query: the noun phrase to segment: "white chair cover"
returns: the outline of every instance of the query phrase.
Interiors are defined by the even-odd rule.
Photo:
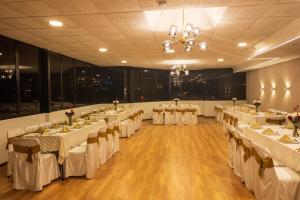
[[[86,178],[90,179],[93,178],[98,168],[99,163],[98,146],[98,130],[97,130],[88,134],[88,138],[87,143],[86,145],[80,145],[75,147],[70,150],[64,164],[64,177],[77,176],[82,176],[86,175]]]
[[[152,117],[153,119],[153,124],[164,124],[164,121],[163,110],[160,110],[160,112],[157,112],[155,111],[160,109],[155,109],[154,108]]]
[[[257,154],[262,158],[267,158],[273,160],[273,167],[267,168],[263,170],[262,176],[259,176],[260,164],[256,161],[253,166],[254,172],[254,182],[255,180],[254,189],[255,197],[259,200],[270,200],[279,199],[290,200],[299,199],[300,189],[300,175],[291,169],[283,166],[283,164],[276,160],[271,158],[268,150],[263,147],[259,145],[254,143],[254,148]]]
[[[234,166],[234,164],[236,149],[236,142],[233,136],[232,137],[233,131],[234,130],[228,129],[228,156],[228,163],[231,168],[235,167]]]
[[[107,158],[107,141],[106,132],[106,128],[101,128],[99,134],[100,138],[99,136],[99,142],[98,146],[99,154],[99,162],[100,164],[104,164],[106,162]],[[105,134],[105,137],[101,136],[100,136],[102,131],[104,136]]]
[[[165,111],[165,124],[174,124],[176,123],[176,119],[175,110],[173,111],[171,111],[167,109]]]
[[[233,130],[232,132],[234,136],[234,137],[238,140],[234,142],[236,142],[236,147],[234,159],[233,165],[234,173],[239,177],[241,177],[242,165],[243,154],[243,150],[241,144],[241,133],[236,130]]]
[[[57,179],[60,175],[57,160],[54,154],[42,154],[38,152],[33,153],[31,157],[32,159],[32,163],[27,161],[28,157],[28,153],[20,153],[17,149],[13,153],[13,183],[14,189],[27,189],[35,191],[41,191],[44,185],[49,184],[52,180]],[[17,138],[13,140],[13,144],[24,148],[27,147],[34,147],[39,146],[39,141],[36,139],[29,139]]]
[[[123,120],[120,124],[121,131],[120,132],[120,137],[129,137],[128,130],[128,120]]]
[[[176,109],[175,112],[175,123],[178,125],[184,124],[185,122],[185,110],[183,109]]]
[[[135,133],[134,126],[134,119],[129,117],[128,121],[127,119],[128,123],[128,137],[130,137]]]
[[[10,141],[6,141],[9,143],[7,143],[8,153],[7,170],[7,176],[11,176],[12,174],[12,163],[13,145],[8,142]],[[7,136],[8,140],[12,138],[20,136],[25,134],[25,131],[22,129],[18,128],[7,132]]]
[[[114,121],[116,122],[113,122],[109,124],[108,125],[108,129],[112,129],[113,130],[112,133],[114,133],[110,135],[112,135],[112,154],[117,153],[115,152],[119,151],[119,124],[118,126],[119,122],[118,121]]]
[[[198,120],[197,113],[195,112],[190,112],[188,108],[184,115],[185,117],[185,124],[190,124],[194,125],[198,124]]]

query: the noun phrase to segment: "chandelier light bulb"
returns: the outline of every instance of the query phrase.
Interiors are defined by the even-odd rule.
[[[207,43],[205,42],[201,42],[200,41],[199,46],[201,50],[206,50],[207,48]]]
[[[194,35],[198,36],[200,33],[200,28],[198,27],[196,27],[193,29]]]
[[[192,32],[193,28],[193,25],[191,23],[188,23],[187,25],[186,23],[185,30],[186,31],[189,33]]]
[[[189,75],[189,71],[187,69],[185,72],[185,75]]]
[[[190,52],[192,50],[190,46],[186,46],[185,49],[186,52]]]
[[[195,41],[192,39],[188,39],[187,41],[187,45],[191,47],[195,45]]]
[[[169,35],[175,37],[176,36],[177,28],[175,25],[172,25],[170,26]]]

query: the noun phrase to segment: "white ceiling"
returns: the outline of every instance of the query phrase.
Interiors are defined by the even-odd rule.
[[[194,61],[188,68],[193,69],[228,67],[232,67],[237,71],[249,70],[256,66],[266,66],[258,64],[266,62],[266,59],[256,59],[267,53],[271,55],[269,50],[274,51],[278,48],[284,46],[283,50],[277,52],[276,56],[272,55],[278,62],[294,58],[295,50],[289,54],[289,47],[295,49],[295,44],[289,41],[300,35],[300,0],[168,0],[168,5],[163,13],[171,12],[172,14],[161,14],[154,24],[149,22],[144,11],[158,11],[162,9],[158,7],[157,0],[0,0],[0,34],[79,59],[95,64],[105,66],[118,66],[122,65],[157,68],[171,68],[170,64],[166,64],[165,60],[190,60]],[[190,53],[183,52],[180,45],[175,48],[176,52],[172,54],[165,54],[162,50],[162,42],[168,38],[168,29],[171,24],[182,24],[180,12],[183,8],[187,9],[204,8],[211,11],[215,9],[215,13],[204,12],[193,16],[191,11],[186,13],[194,23],[199,25],[203,30],[198,38],[199,41],[207,41],[208,48],[205,52],[196,48]],[[49,20],[59,20],[64,23],[63,27],[55,28],[48,25]],[[248,46],[244,48],[237,47],[238,42],[247,42]],[[109,48],[107,53],[101,53],[97,50],[101,47]],[[224,63],[218,63],[217,58],[224,58]],[[120,60],[127,60],[128,64],[121,64]],[[213,19],[218,16],[217,22]]]

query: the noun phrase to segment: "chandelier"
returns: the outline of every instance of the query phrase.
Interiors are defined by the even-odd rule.
[[[167,53],[173,53],[175,52],[174,47],[176,44],[180,44],[180,43],[184,45],[184,50],[185,52],[189,52],[197,45],[199,46],[201,50],[206,50],[207,46],[207,43],[203,41],[197,41],[197,35],[198,37],[200,33],[200,29],[199,27],[195,27],[190,23],[185,24],[184,17],[184,8],[183,10],[183,23],[182,28],[183,26],[183,32],[178,36],[177,30],[177,26],[175,25],[171,25],[169,29],[169,39],[164,41],[163,44],[163,51]]]
[[[185,65],[175,65],[172,67],[172,71],[170,73],[172,76],[177,75],[175,76],[185,75],[189,75],[189,71],[187,70],[187,66]]]

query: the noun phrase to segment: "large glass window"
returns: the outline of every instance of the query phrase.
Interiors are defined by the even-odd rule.
[[[72,108],[75,106],[74,103],[75,98],[74,95],[74,70],[73,59],[66,57],[62,56],[61,58],[62,74],[62,79],[63,87],[62,85],[63,91],[63,109]]]
[[[82,106],[87,105],[91,102],[93,97],[92,97],[90,89],[91,87],[90,83],[91,73],[91,68],[85,63],[78,61],[75,62],[76,70],[76,105],[78,106]]]
[[[49,54],[50,72],[50,76],[51,94],[51,103],[50,101],[51,110],[58,110],[62,108],[62,87],[61,83],[62,81],[61,72],[61,68],[60,55],[52,53]]]
[[[13,117],[17,115],[18,114],[17,109],[17,90],[16,79],[15,56],[15,50],[14,41],[4,38],[0,37],[0,95],[0,119],[3,119]]]
[[[129,101],[132,102],[139,102],[143,100],[143,98],[141,92],[141,84],[140,73],[140,69],[134,68],[130,68],[128,74],[129,72],[129,77],[128,81],[129,85]]]
[[[40,112],[40,78],[39,74],[40,70],[39,63],[39,55],[38,48],[23,44],[18,45],[19,53],[19,60],[20,82],[20,114],[23,115],[35,114]]]

